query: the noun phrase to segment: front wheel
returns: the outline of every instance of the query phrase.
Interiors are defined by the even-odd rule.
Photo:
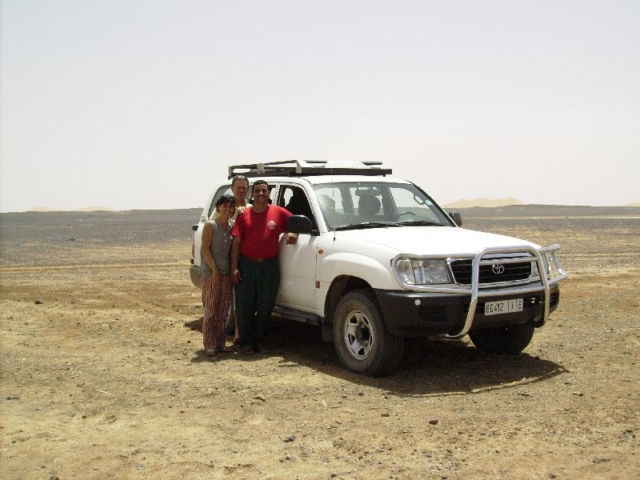
[[[333,326],[333,333],[334,343],[339,359],[344,367],[353,372],[374,377],[388,375],[397,369],[402,357],[404,345],[404,339],[389,332],[384,323],[373,293],[367,290],[357,290],[348,293],[341,300],[336,311]]]
[[[483,329],[469,332],[469,336],[475,346],[480,349],[491,353],[507,355],[516,355],[520,353],[529,345],[534,333],[534,327],[528,324],[520,324],[511,326]]]

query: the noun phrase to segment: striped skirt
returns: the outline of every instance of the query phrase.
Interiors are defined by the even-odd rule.
[[[224,326],[230,307],[232,292],[232,285],[230,275],[220,275],[220,281],[214,283],[212,276],[202,278],[202,286],[204,309],[203,325],[202,328],[204,349],[215,348],[220,350],[225,347],[226,335]]]

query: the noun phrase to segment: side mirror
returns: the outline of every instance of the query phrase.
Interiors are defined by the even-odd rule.
[[[307,234],[311,233],[312,229],[312,225],[311,220],[307,217],[303,215],[293,215],[289,217],[287,225],[287,231],[291,233],[295,233],[300,234],[302,233]]]
[[[461,214],[458,212],[448,212],[448,214],[457,226],[462,226],[462,221]]]

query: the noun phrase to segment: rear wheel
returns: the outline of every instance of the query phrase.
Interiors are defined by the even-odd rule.
[[[404,339],[389,332],[384,323],[376,302],[373,293],[367,290],[357,290],[348,293],[341,300],[336,311],[333,327],[334,344],[339,358],[344,367],[353,372],[375,377],[387,375],[396,370],[401,360],[404,346]]]
[[[510,326],[484,329],[469,332],[469,336],[475,346],[480,349],[490,353],[510,355],[516,355],[520,353],[529,345],[534,333],[534,327],[527,324],[520,324]]]

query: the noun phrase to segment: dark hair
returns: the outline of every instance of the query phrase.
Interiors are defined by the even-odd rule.
[[[254,191],[256,186],[261,185],[265,185],[269,191],[270,189],[270,187],[268,183],[264,180],[256,180],[253,184],[252,188],[252,192]]]
[[[227,195],[223,195],[216,201],[215,205],[216,209],[217,210],[219,206],[229,203],[230,204],[234,207],[234,212],[235,210],[235,200],[233,196]]]
[[[232,187],[239,181],[243,181],[247,182],[247,185],[249,185],[249,181],[247,177],[243,175],[238,175],[234,177],[232,181]]]

